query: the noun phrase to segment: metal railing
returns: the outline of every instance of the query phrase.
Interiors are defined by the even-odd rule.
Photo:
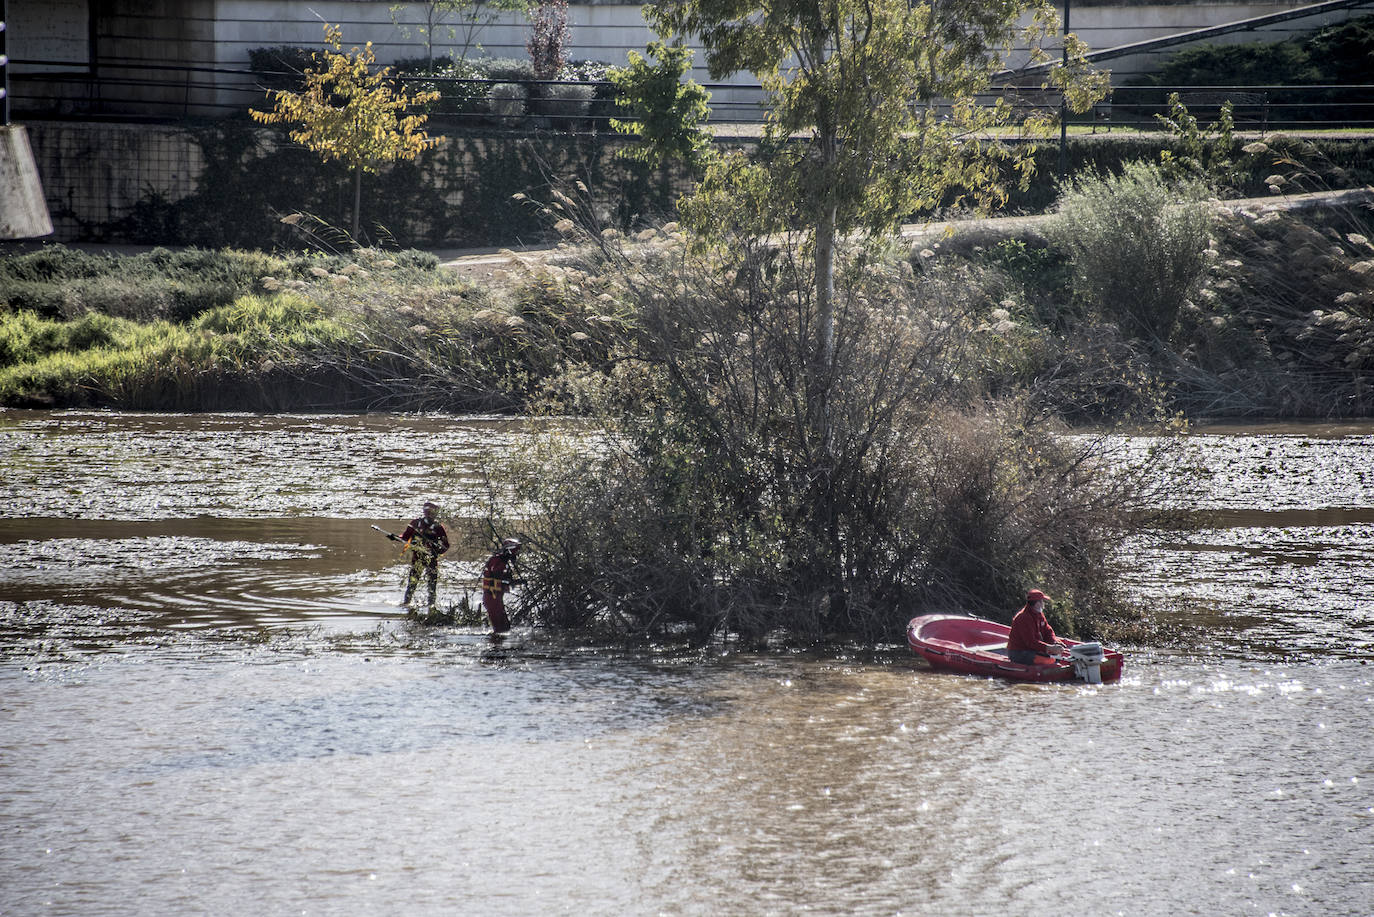
[[[21,69],[12,75],[16,113],[27,120],[73,119],[170,122],[190,119],[246,117],[249,109],[270,110],[269,91],[291,85],[300,74],[243,69],[168,65],[125,61],[103,62],[98,71],[61,61],[29,60],[13,62]],[[606,81],[560,81],[525,79],[471,79],[409,74],[395,77],[407,90],[438,89],[442,98],[419,109],[430,115],[431,123],[444,126],[525,129],[557,123],[555,129],[583,131],[607,127],[607,118],[624,116],[614,101],[614,87]],[[764,119],[760,87],[712,83],[712,122],[759,123]]]
[[[8,102],[15,117],[25,120],[85,120],[169,123],[197,119],[247,118],[248,109],[270,110],[268,92],[298,78],[298,74],[118,61],[103,63],[97,72],[58,61],[15,61],[10,62]],[[1068,122],[1104,130],[1117,127],[1153,130],[1159,126],[1154,115],[1167,113],[1169,93],[1176,93],[1200,123],[1214,123],[1224,102],[1231,101],[1236,129],[1247,131],[1337,128],[1374,129],[1374,84],[1349,85],[1179,86],[1118,86],[1088,114],[1070,116]],[[609,129],[609,119],[627,116],[614,101],[614,86],[602,81],[495,80],[403,75],[396,80],[410,90],[437,89],[442,98],[424,107],[432,131],[482,129],[521,131],[550,130],[580,133]],[[709,124],[721,131],[763,123],[767,112],[765,93],[757,84],[706,84],[711,95]],[[1060,108],[1057,90],[1005,88],[981,97],[986,104],[1006,98],[1024,110]]]

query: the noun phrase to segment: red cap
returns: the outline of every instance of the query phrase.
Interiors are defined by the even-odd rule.
[[[1040,600],[1044,600],[1048,601],[1049,597],[1039,589],[1033,589],[1028,592],[1026,602],[1030,604]]]

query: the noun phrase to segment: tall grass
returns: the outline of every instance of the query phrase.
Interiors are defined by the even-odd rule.
[[[71,321],[37,318],[31,311],[0,315],[0,402],[8,404],[107,404],[119,406],[142,406],[143,393],[194,383],[207,375],[252,374],[260,370],[264,361],[277,360],[299,363],[304,357],[353,341],[354,333],[345,325],[326,316],[321,307],[294,294],[244,297],[232,304],[210,310],[188,325],[162,320],[146,323],[91,313]]]
[[[208,310],[231,303],[240,296],[285,288],[294,283],[317,284],[320,279],[381,271],[397,284],[433,285],[446,279],[437,271],[438,259],[429,253],[362,250],[347,257],[312,255],[281,256],[246,250],[158,249],[131,255],[101,254],[55,245],[29,252],[0,258],[0,311],[31,311],[46,319],[74,318],[88,311],[143,321],[162,319],[185,322]]]
[[[265,409],[363,409],[509,411],[528,405],[565,372],[570,354],[579,360],[605,359],[610,326],[572,290],[530,278],[499,294],[478,290],[438,267],[433,255],[385,257],[375,253],[350,259],[301,259],[265,264],[278,272],[255,279],[259,292],[241,294],[229,303],[207,307],[185,322],[161,318],[140,320],[81,310],[73,316],[48,316],[28,308],[0,312],[0,404],[57,406],[97,404],[164,409],[209,409],[229,406]],[[51,276],[51,259],[29,259],[16,274]],[[67,266],[74,271],[87,271],[90,261],[80,253]]]

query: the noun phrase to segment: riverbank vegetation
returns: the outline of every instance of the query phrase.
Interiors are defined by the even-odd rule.
[[[1365,206],[1236,212],[1144,165],[1117,176],[1081,179],[1061,203],[1064,222],[1029,225],[1014,235],[971,231],[900,246],[841,248],[836,277],[838,389],[829,417],[837,473],[820,477],[800,369],[807,355],[815,269],[804,250],[755,244],[694,251],[679,226],[632,235],[579,227],[577,201],[559,202],[570,244],[552,265],[512,258],[507,276],[477,285],[418,252],[284,258],[252,252],[156,252],[120,258],[52,248],[0,260],[0,395],[8,405],[93,405],[153,409],[376,409],[577,413],[597,422],[606,448],[588,454],[553,440],[496,473],[488,525],[529,538],[525,615],[538,624],[608,628],[620,633],[845,633],[890,638],[896,608],[956,608],[1005,617],[1009,599],[1030,584],[1056,584],[1056,625],[1076,634],[1128,634],[1140,624],[1111,575],[1120,539],[1168,506],[1158,482],[1180,480],[1169,448],[1145,462],[1120,454],[1112,436],[1068,435],[1070,424],[1138,424],[1188,416],[1352,416],[1368,413],[1374,295],[1374,229]],[[1143,291],[1163,298],[1158,309],[1140,311]],[[841,575],[822,561],[836,552]]]
[[[1069,633],[1120,633],[1136,618],[1116,590],[1117,544],[1126,531],[1161,522],[1168,509],[1161,488],[1178,486],[1178,477],[1158,473],[1183,457],[1166,445],[1144,462],[1124,454],[1122,440],[1105,434],[1074,435],[1027,390],[998,385],[998,369],[1017,358],[999,306],[970,291],[968,266],[928,267],[847,247],[839,255],[836,288],[835,380],[824,435],[816,435],[804,369],[813,350],[813,261],[797,247],[723,246],[695,255],[670,234],[636,247],[602,235],[586,262],[561,274],[560,280],[633,305],[636,323],[605,371],[583,373],[572,383],[599,448],[552,434],[536,451],[493,463],[486,531],[520,531],[532,548],[522,560],[529,576],[522,605],[530,620],[555,626],[605,629],[621,635],[687,634],[693,637],[843,634],[889,640],[902,614],[916,608],[956,608],[1004,617],[1029,583],[1056,583],[1055,623]],[[1155,419],[1150,392],[1123,378],[1117,384],[1133,392],[1132,417]]]
[[[133,256],[94,255],[57,246],[0,260],[0,405],[35,407],[89,406],[157,410],[377,410],[517,411],[561,373],[568,351],[555,343],[563,339],[585,359],[593,360],[620,319],[549,297],[546,282],[532,276],[510,286],[478,286],[440,268],[430,253],[361,250],[346,256],[276,256],[235,250],[174,252],[159,250]]]
[[[1055,625],[1079,636],[1119,636],[1143,625],[1115,574],[1127,536],[1164,523],[1188,479],[1175,439],[1145,454],[1127,454],[1121,438],[1082,427],[1174,426],[1182,416],[1367,415],[1374,364],[1374,229],[1367,205],[1265,211],[1225,207],[1215,198],[1234,151],[1229,137],[1205,135],[1175,111],[1186,136],[1181,155],[1069,181],[1054,216],[1011,233],[958,233],[899,245],[889,233],[848,239],[807,220],[837,205],[831,181],[817,199],[804,179],[776,189],[758,163],[716,161],[701,194],[682,208],[686,221],[629,235],[599,222],[597,202],[556,192],[541,208],[568,241],[546,264],[513,256],[501,282],[473,284],[419,252],[287,257],[250,252],[164,252],[120,258],[49,249],[0,260],[0,400],[9,405],[93,405],[173,409],[422,409],[577,414],[586,419],[575,440],[552,436],[527,453],[493,461],[483,532],[520,533],[528,542],[522,615],[536,625],[602,629],[622,636],[848,636],[887,641],[913,610],[953,608],[1005,618],[1027,586],[1053,584]],[[1285,191],[1313,173],[1270,142],[1252,142],[1238,152],[1274,163],[1268,185]],[[930,198],[946,192],[951,170],[923,172]],[[851,189],[889,176],[841,169]],[[995,156],[975,177],[995,197]],[[791,222],[822,227],[800,238],[776,231]]]

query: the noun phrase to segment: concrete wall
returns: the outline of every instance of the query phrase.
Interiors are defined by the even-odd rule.
[[[1070,26],[1093,50],[1101,50],[1291,10],[1307,3],[1279,3],[1194,4],[1163,6],[1128,6],[1072,7]],[[1232,33],[1207,40],[1211,44],[1226,44],[1281,41],[1373,12],[1371,8],[1346,10],[1279,23],[1254,31]],[[1114,73],[1114,83],[1121,84],[1134,75],[1154,71],[1164,59],[1185,46],[1168,48],[1148,55],[1138,55],[1116,59],[1104,65]]]
[[[112,222],[129,215],[137,203],[153,198],[174,202],[194,193],[204,168],[202,152],[185,131],[168,127],[69,122],[36,122],[29,127],[33,150],[51,214],[54,241],[66,241],[88,237],[87,228]]]
[[[418,35],[409,37],[392,22],[388,3],[342,0],[306,4],[279,0],[217,0],[216,61],[226,65],[244,64],[250,48],[278,44],[320,46],[322,33],[320,20],[304,10],[308,9],[326,21],[343,26],[345,43],[356,45],[371,40],[380,61],[390,62],[400,57],[420,56]],[[1102,49],[1292,9],[1303,4],[1291,2],[1260,3],[1200,3],[1121,7],[1086,5],[1072,7],[1071,26],[1093,49]],[[641,49],[655,37],[644,21],[639,4],[569,5],[569,24],[573,41],[570,57],[622,62],[627,49]],[[484,29],[478,38],[487,56],[525,58],[528,25],[524,17],[507,16]],[[1229,37],[1229,41],[1278,40],[1368,11],[1355,10],[1280,24],[1258,32]],[[398,18],[413,25],[423,20],[417,4],[403,4],[406,8]],[[707,83],[707,74],[699,67],[694,78]]]
[[[8,49],[10,57],[16,59],[49,61],[53,63],[16,65],[12,68],[15,73],[51,72],[74,68],[84,68],[90,60],[89,33],[89,18],[90,6],[88,0],[8,0],[7,17]]]
[[[372,42],[380,63],[421,56],[425,49],[415,27],[424,21],[420,3],[403,3],[394,15],[391,0],[100,0],[9,0],[11,55],[13,59],[71,61],[70,70],[84,70],[93,50],[105,61],[190,65],[227,69],[247,68],[250,49],[278,45],[323,48],[323,22],[341,25],[346,47]],[[1286,10],[1302,5],[1291,2],[1193,3],[1146,6],[1083,5],[1072,8],[1071,28],[1094,49],[1103,49]],[[571,58],[624,62],[626,50],[643,48],[653,37],[637,4],[582,4],[570,5]],[[175,118],[179,109],[188,114],[218,115],[243,106],[243,95],[216,87],[251,87],[252,77],[221,74],[179,74],[180,87],[147,90],[169,109],[153,114]],[[529,26],[524,17],[504,13],[474,36],[481,55],[525,59]],[[1255,32],[1232,34],[1219,42],[1275,41],[1368,11],[1351,10],[1284,23]],[[1118,82],[1155,65],[1159,56],[1112,61]],[[454,22],[460,36],[450,40],[446,29],[437,30],[436,53],[445,53],[461,42],[466,26]],[[757,94],[732,90],[723,85],[715,88],[716,103],[753,99]],[[133,71],[105,64],[102,77],[133,76]],[[96,48],[90,48],[88,20],[91,10],[96,10]],[[11,70],[17,76],[53,67],[19,64]],[[752,75],[741,74],[726,82],[730,87],[754,84]],[[693,78],[709,84],[700,53]],[[225,108],[196,108],[217,103]]]

